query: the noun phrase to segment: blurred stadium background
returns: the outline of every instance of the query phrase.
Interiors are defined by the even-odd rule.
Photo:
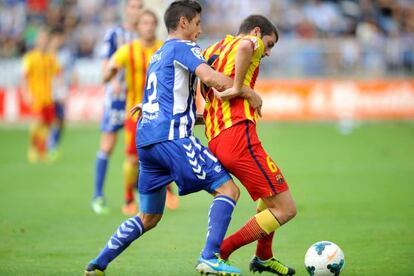
[[[251,13],[265,14],[277,24],[281,35],[271,57],[264,60],[257,89],[264,96],[264,122],[259,123],[264,145],[284,170],[298,204],[299,216],[282,230],[276,241],[278,257],[298,268],[300,275],[304,275],[303,256],[308,246],[318,240],[331,239],[344,249],[348,264],[343,275],[414,275],[413,256],[414,187],[414,4],[413,0],[291,0],[203,0],[203,33],[199,44],[204,47],[230,33],[235,33],[240,20]],[[120,22],[121,0],[1,0],[0,8],[0,275],[78,275],[123,218],[118,209],[122,200],[122,145],[118,147],[111,165],[107,188],[114,211],[107,217],[98,217],[89,210],[89,201],[92,193],[93,165],[99,137],[98,123],[103,107],[100,54],[103,35],[108,28]],[[30,110],[24,103],[20,94],[21,56],[33,46],[37,30],[43,25],[64,30],[65,40],[59,53],[64,65],[66,82],[70,90],[67,107],[69,121],[82,123],[69,124],[62,147],[62,159],[55,164],[30,166],[26,160],[27,132]],[[159,229],[123,255],[109,271],[114,275],[129,275],[141,272],[145,275],[194,275],[193,265],[204,239],[209,198],[206,194],[182,199],[181,209],[167,214]],[[250,216],[254,205],[244,192],[229,230],[236,230]],[[247,274],[247,263],[255,247],[251,246],[235,254],[233,262]],[[146,0],[145,5],[161,16],[171,1],[163,0]],[[159,38],[166,38],[162,23],[159,29]],[[203,136],[202,129],[197,129],[198,137]]]
[[[251,13],[260,13],[272,18],[281,31],[281,38],[271,57],[263,61],[260,77],[266,80],[260,84],[258,90],[265,94],[265,119],[334,119],[346,117],[355,117],[365,119],[414,118],[413,74],[414,70],[414,2],[410,0],[347,0],[341,1],[233,0],[219,1],[201,1],[204,7],[203,21],[204,25],[200,46],[206,46],[216,41],[228,33],[235,33],[240,20]],[[27,112],[20,102],[16,93],[21,75],[21,55],[32,47],[37,30],[43,25],[64,30],[65,40],[60,52],[65,68],[67,83],[72,89],[72,96],[68,104],[68,120],[99,120],[102,104],[92,104],[101,101],[102,94],[99,89],[101,84],[100,55],[104,33],[110,27],[120,22],[121,1],[111,0],[58,1],[38,0],[34,1],[4,0],[0,5],[0,119],[14,121],[25,117]],[[154,0],[146,4],[161,17],[170,0]],[[166,34],[161,24],[158,35],[164,39]]]

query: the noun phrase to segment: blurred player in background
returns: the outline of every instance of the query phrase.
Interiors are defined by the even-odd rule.
[[[254,95],[246,95],[242,90],[243,85],[249,85],[253,90],[259,71],[260,62],[262,58],[271,54],[271,50],[278,39],[278,32],[276,28],[265,16],[253,15],[246,18],[241,25],[237,36],[227,36],[222,40],[206,49],[204,53],[204,57],[214,69],[234,79],[233,87],[221,93],[210,89],[205,93],[206,103],[204,112],[205,132],[209,142],[209,149],[213,152],[228,171],[240,180],[249,193],[253,200],[259,199],[256,215],[249,220],[241,229],[223,241],[220,254],[224,260],[228,260],[230,254],[242,246],[258,240],[256,253],[250,264],[250,270],[254,272],[261,272],[266,271],[280,275],[295,275],[295,270],[284,265],[273,257],[272,246],[274,231],[294,217],[296,213],[296,208],[286,182],[280,170],[272,159],[264,150],[256,132],[256,122],[261,109],[261,103],[257,110],[245,99]]]
[[[137,185],[138,171],[138,159],[136,147],[136,127],[138,114],[133,115],[129,115],[128,111],[137,104],[142,102],[143,95],[145,88],[146,72],[151,56],[161,47],[162,42],[156,39],[156,31],[158,24],[158,19],[153,11],[145,10],[141,14],[137,26],[139,39],[123,46],[116,51],[111,58],[109,65],[104,77],[106,82],[112,80],[120,70],[124,69],[127,87],[126,100],[126,115],[125,126],[126,160],[124,161],[125,191],[125,204],[122,209],[123,213],[127,215],[133,215],[138,212],[137,205],[134,199],[135,189]],[[178,197],[173,194],[170,190],[167,195],[167,208],[174,209],[178,207]]]
[[[48,141],[49,159],[52,161],[56,161],[59,156],[59,147],[64,126],[65,112],[65,107],[68,96],[70,86],[76,78],[73,69],[75,61],[75,58],[71,50],[67,47],[65,47],[65,35],[63,30],[59,28],[52,29],[49,47],[51,53],[56,56],[61,67],[61,74],[54,80],[52,90],[53,88],[53,98],[55,113],[54,121],[50,132]]]
[[[27,103],[31,104],[32,110],[36,117],[35,121],[30,128],[30,141],[28,153],[28,158],[29,162],[34,163],[41,161],[46,161],[47,155],[47,140],[50,129],[53,122],[55,113],[52,95],[52,89],[53,81],[60,72],[60,66],[55,55],[49,51],[49,33],[45,28],[38,31],[34,49],[25,54],[23,58],[23,72],[22,89],[24,98]]]
[[[164,16],[165,23],[168,30],[169,38],[159,50],[152,56],[147,73],[146,86],[142,108],[142,117],[139,121],[137,129],[137,145],[140,162],[139,189],[140,203],[140,213],[122,223],[101,252],[86,268],[85,275],[103,275],[109,263],[122,253],[132,242],[157,225],[163,215],[167,185],[174,180],[179,187],[180,195],[184,195],[202,190],[206,190],[214,196],[209,213],[207,241],[198,261],[197,269],[200,273],[219,275],[240,275],[240,270],[231,266],[219,258],[220,245],[230,222],[232,213],[239,196],[239,190],[218,160],[193,135],[193,129],[196,118],[196,110],[194,84],[196,75],[208,85],[221,90],[232,87],[232,80],[216,72],[205,62],[201,50],[195,42],[201,33],[201,7],[195,0],[174,1],[167,10]]]
[[[92,204],[92,208],[95,213],[100,214],[108,213],[109,211],[105,200],[103,191],[105,178],[107,170],[108,160],[111,155],[116,143],[118,131],[124,126],[125,114],[125,107],[126,87],[124,77],[124,72],[120,71],[112,81],[105,86],[105,99],[104,112],[101,125],[101,132],[100,147],[96,157],[95,171],[94,194]],[[104,60],[103,64],[105,72],[108,68],[109,60],[119,47],[132,41],[137,38],[136,28],[138,20],[143,8],[143,4],[142,0],[125,0],[124,20],[123,24],[112,29],[105,35],[103,56]],[[126,172],[125,175],[130,175],[134,174],[130,166],[123,170]],[[129,195],[124,196],[129,198]]]

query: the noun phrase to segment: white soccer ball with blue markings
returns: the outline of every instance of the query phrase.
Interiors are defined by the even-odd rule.
[[[306,269],[311,276],[338,276],[342,270],[345,263],[344,254],[340,247],[333,243],[329,241],[319,241],[311,246],[307,251],[305,255],[305,265]]]

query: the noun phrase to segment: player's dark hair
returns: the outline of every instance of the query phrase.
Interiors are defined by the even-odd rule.
[[[276,42],[278,40],[279,36],[279,35],[278,31],[276,27],[269,19],[264,16],[260,15],[251,15],[244,19],[239,28],[238,34],[247,34],[251,31],[256,27],[260,27],[262,36],[275,34],[276,38]]]
[[[168,32],[176,30],[181,17],[185,17],[189,22],[198,14],[201,14],[202,10],[201,5],[197,1],[191,0],[178,0],[170,4],[166,11],[164,15],[164,21]]]
[[[155,20],[156,25],[158,25],[158,18],[156,14],[151,10],[147,9],[143,10],[140,16],[140,18],[144,15],[146,14],[152,16]]]
[[[64,34],[64,30],[63,27],[59,26],[55,27],[48,29],[48,33],[51,35],[62,35]]]

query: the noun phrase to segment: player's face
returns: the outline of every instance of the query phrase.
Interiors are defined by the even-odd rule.
[[[52,51],[56,51],[57,50],[63,45],[64,41],[64,36],[60,34],[55,34],[51,36],[49,43],[49,47]]]
[[[125,12],[126,14],[127,20],[133,23],[139,22],[138,21],[140,15],[141,15],[143,8],[143,1],[141,0],[128,0],[126,6]]]
[[[276,43],[276,36],[273,32],[272,35],[266,35],[262,37],[262,41],[263,41],[265,47],[265,51],[262,57],[269,56],[271,55],[271,52],[273,48]]]
[[[141,39],[148,41],[149,40],[154,40],[156,35],[156,32],[157,24],[156,20],[151,14],[145,13],[143,14],[142,14],[139,20],[137,28]]]
[[[186,34],[188,35],[188,39],[194,42],[196,42],[202,31],[201,26],[201,18],[200,14],[198,14],[189,22],[188,23],[186,29]]]
[[[42,51],[45,51],[47,49],[49,38],[48,33],[45,31],[40,31],[37,36],[36,41],[36,48],[37,48]]]

